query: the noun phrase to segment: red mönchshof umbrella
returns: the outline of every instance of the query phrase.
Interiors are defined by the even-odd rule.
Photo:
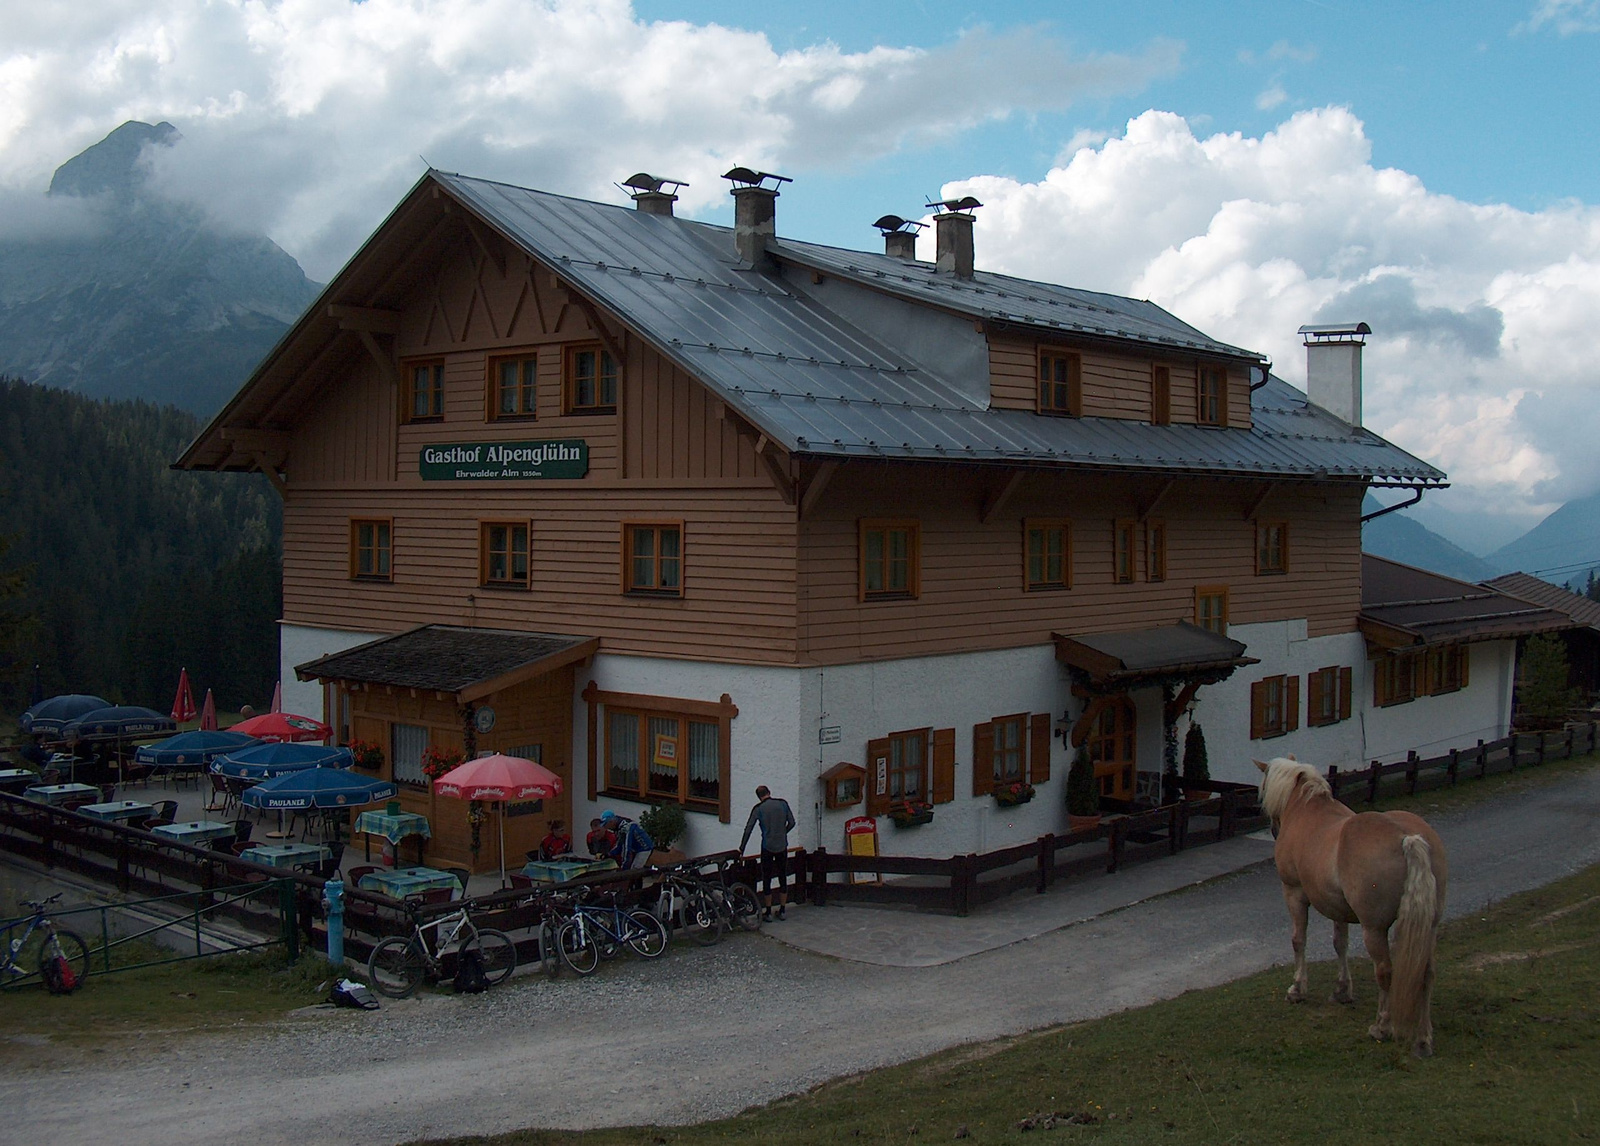
[[[434,781],[434,792],[439,795],[468,800],[487,800],[499,803],[501,885],[505,886],[504,807],[506,801],[553,798],[561,793],[563,785],[559,776],[534,761],[502,754],[493,754],[466,761]]]
[[[276,742],[324,741],[332,731],[327,725],[311,717],[279,712],[270,712],[252,717],[231,726],[230,730],[247,734],[262,740]]]
[[[186,667],[181,669],[176,695],[170,715],[175,722],[182,723],[195,718],[198,714]]]

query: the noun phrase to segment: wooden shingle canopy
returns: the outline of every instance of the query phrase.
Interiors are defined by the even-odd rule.
[[[330,681],[357,687],[388,687],[450,696],[462,706],[561,667],[588,659],[598,650],[599,638],[439,625],[435,623],[379,639],[296,666],[298,679]]]
[[[1358,624],[1369,645],[1382,650],[1505,639],[1578,627],[1568,614],[1483,585],[1466,582],[1373,555],[1362,554],[1362,604]]]

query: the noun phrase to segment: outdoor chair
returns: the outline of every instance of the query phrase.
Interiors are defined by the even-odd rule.
[[[425,905],[442,904],[451,902],[453,894],[449,889],[442,888],[424,890],[416,896]]]
[[[207,812],[227,812],[234,803],[234,798],[230,792],[226,778],[216,773],[208,773],[212,791],[211,797],[205,807]]]
[[[360,880],[367,875],[372,874],[380,870],[376,865],[362,865],[351,868],[346,875],[345,881],[348,886],[357,886]]]
[[[154,819],[163,819],[167,823],[174,822],[178,807],[178,800],[164,800],[154,805]]]
[[[241,856],[247,850],[256,846],[247,840],[239,840],[237,838],[231,841],[226,841],[225,847],[236,857]]]
[[[344,849],[344,844],[336,844],[331,846],[331,854],[329,858],[320,862],[315,869],[316,877],[325,881],[331,879],[338,872]]]
[[[232,842],[241,843],[246,843],[250,840],[255,824],[247,818],[240,818],[233,821],[235,833]]]
[[[158,815],[147,818],[139,825],[144,831],[150,831],[159,826],[168,825],[175,823],[175,818],[171,816],[162,817]]]
[[[517,873],[510,873],[507,878],[510,884],[511,888],[521,890],[531,890],[534,886],[534,882],[530,877]]]

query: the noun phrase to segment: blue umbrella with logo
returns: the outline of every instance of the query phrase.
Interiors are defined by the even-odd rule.
[[[343,769],[353,765],[353,758],[348,748],[307,743],[277,742],[259,744],[228,752],[215,758],[211,766],[212,771],[228,777],[256,781],[265,781],[278,776],[315,768]]]
[[[66,723],[61,730],[62,738],[73,741],[124,739],[169,734],[176,730],[177,724],[169,715],[141,706],[124,705],[120,706],[105,706],[85,713]]]
[[[58,736],[67,723],[93,711],[107,708],[110,702],[100,697],[87,694],[63,694],[40,701],[27,709],[18,720],[21,732],[49,737]]]
[[[164,766],[209,765],[217,756],[259,744],[259,740],[246,734],[214,730],[195,730],[176,735],[156,744],[141,746],[135,751],[135,759],[142,764]]]
[[[393,783],[338,769],[318,767],[280,775],[245,791],[242,798],[244,804],[265,810],[281,811],[354,807],[392,798],[398,793],[398,787]]]

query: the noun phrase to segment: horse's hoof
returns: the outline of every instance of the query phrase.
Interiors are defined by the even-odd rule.
[[[1368,1033],[1370,1037],[1377,1041],[1387,1041],[1390,1037],[1390,1031],[1379,1025],[1375,1024],[1369,1027]]]
[[[1292,1004],[1298,1004],[1304,1001],[1305,997],[1305,991],[1297,985],[1289,989],[1286,994],[1287,1001]]]
[[[1431,1041],[1427,1042],[1418,1042],[1412,1049],[1412,1055],[1416,1058],[1430,1058],[1433,1054],[1433,1047]]]
[[[1335,990],[1330,997],[1330,1001],[1337,1004],[1346,1005],[1351,1005],[1355,1003],[1355,998],[1351,992],[1347,989]]]

